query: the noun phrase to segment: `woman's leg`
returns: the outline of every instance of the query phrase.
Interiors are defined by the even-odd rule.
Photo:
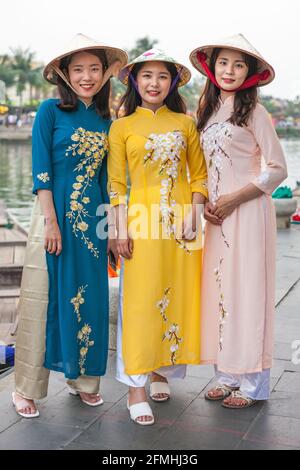
[[[151,383],[168,383],[168,380],[173,379],[184,379],[186,375],[186,365],[176,365],[172,366],[168,366],[162,367],[156,370],[151,373]],[[160,401],[166,401],[170,396],[170,391],[166,389],[166,392],[158,393],[152,393],[151,397],[155,400]]]
[[[267,400],[270,395],[270,369],[265,369],[260,372],[256,373],[240,374],[240,392],[238,396],[231,396],[224,400],[224,404],[229,405],[245,407],[248,403],[248,398],[255,401],[260,400]]]
[[[34,203],[23,270],[20,298],[18,308],[18,326],[16,342],[15,367],[15,403],[17,411],[29,414],[36,412],[36,408],[33,399],[43,399],[47,394],[49,375],[49,370],[44,368],[45,342],[45,331],[48,302],[48,276],[44,246],[44,220],[37,197]]]
[[[124,267],[122,262],[120,277],[119,298],[118,320],[117,331],[117,356],[116,375],[116,379],[129,387],[128,404],[129,407],[133,405],[138,403],[147,402],[148,400],[145,388],[146,383],[148,378],[148,374],[131,375],[127,375],[125,371],[122,352],[122,331],[123,309],[123,275]],[[149,415],[142,415],[137,418],[137,421],[144,422],[153,420],[153,417]]]
[[[92,376],[87,376],[83,375],[78,377],[78,378],[74,380],[68,379],[67,382],[68,386],[78,392],[82,400],[86,401],[92,404],[99,402],[101,399],[99,392],[100,384],[100,377]]]
[[[217,385],[209,390],[205,395],[207,399],[216,400],[220,400],[230,395],[231,390],[235,390],[239,388],[240,384],[239,375],[231,374],[219,371],[218,370],[216,365],[214,365],[215,375],[214,379],[217,383]]]

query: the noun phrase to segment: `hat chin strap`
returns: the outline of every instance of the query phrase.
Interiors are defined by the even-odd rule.
[[[257,85],[261,80],[263,81],[269,78],[271,72],[267,69],[260,73],[256,73],[244,81],[242,85],[236,89],[229,91],[235,92],[245,89],[247,89]],[[200,65],[202,66],[208,77],[212,82],[216,86],[223,91],[228,91],[224,89],[218,84],[214,75],[208,66],[206,61],[208,56],[202,51],[197,51],[197,59]]]
[[[118,60],[115,61],[115,62],[111,64],[105,72],[101,83],[97,89],[93,96],[95,96],[103,87],[109,79],[113,76],[117,76],[120,70],[122,63]],[[55,64],[54,65],[53,63],[52,68],[56,73],[56,74],[60,76],[73,92],[79,97],[78,93],[71,84],[68,78],[59,67]]]

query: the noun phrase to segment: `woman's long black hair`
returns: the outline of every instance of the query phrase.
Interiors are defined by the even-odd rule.
[[[69,112],[78,109],[78,98],[74,91],[70,88],[62,78],[58,75],[57,82],[58,90],[60,98],[60,102],[57,105],[59,109]],[[109,104],[110,92],[110,80],[108,80],[98,93],[93,98],[97,113],[105,119],[110,119],[111,116]],[[98,57],[102,65],[104,74],[108,67],[108,63],[105,51],[101,50],[94,49],[85,51]],[[61,59],[60,68],[65,75],[69,78],[68,68],[74,54]]]
[[[241,90],[235,93],[233,112],[229,120],[230,123],[241,127],[246,126],[257,103],[258,99],[257,86],[255,86],[244,90]],[[219,99],[220,93],[220,89],[211,82],[210,79],[207,79],[205,87],[201,96],[200,96],[197,114],[197,127],[200,132],[205,128],[206,124],[214,112],[216,112],[220,104]],[[243,57],[248,68],[247,78],[258,72],[258,66],[257,59],[247,54],[243,54]],[[209,67],[213,74],[215,74],[215,64],[221,50],[220,48],[215,48],[212,53],[210,60]]]
[[[138,106],[140,106],[142,102],[141,98],[129,77],[128,78],[128,84],[126,93],[122,97],[119,105],[117,111],[117,117],[119,117],[120,110],[122,107],[122,116],[127,116],[133,114]],[[187,109],[184,101],[180,94],[179,95],[177,84],[165,100],[164,103],[170,110],[178,113],[182,113],[186,114]],[[171,84],[177,76],[178,72],[174,64],[168,62],[164,62],[167,69],[171,75]],[[132,77],[136,82],[136,78],[139,71],[145,64],[145,62],[137,64],[132,68],[131,73]]]

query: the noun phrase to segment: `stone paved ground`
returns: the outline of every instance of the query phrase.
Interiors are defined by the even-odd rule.
[[[126,387],[114,380],[115,353],[110,351],[107,375],[103,378],[101,390],[105,401],[104,405],[94,408],[89,407],[81,403],[78,397],[68,395],[62,374],[51,373],[48,397],[39,403],[40,415],[38,419],[28,420],[20,418],[15,412],[11,404],[11,392],[13,388],[13,374],[8,375],[0,380],[0,449],[111,449],[149,449],[194,449],[300,449],[300,365],[292,362],[292,342],[300,339],[300,226],[294,226],[290,230],[278,232],[278,257],[277,272],[275,348],[274,364],[271,375],[272,394],[270,400],[243,410],[227,410],[218,403],[209,402],[204,399],[204,391],[208,388],[213,376],[212,366],[189,366],[186,381],[173,381],[171,401],[164,403],[151,403],[156,419],[155,426],[142,427],[135,424],[130,420],[126,408]],[[300,364],[300,346],[298,356]]]

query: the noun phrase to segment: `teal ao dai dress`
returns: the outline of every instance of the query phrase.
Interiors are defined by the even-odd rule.
[[[97,114],[94,103],[87,107],[83,102],[78,101],[78,110],[67,112],[58,108],[59,99],[49,99],[41,105],[35,120],[32,137],[34,194],[41,189],[51,190],[62,239],[62,253],[58,256],[46,253],[49,282],[49,301],[47,314],[45,367],[51,370],[63,372],[68,379],[77,379],[80,375],[97,376],[105,374],[108,348],[108,310],[107,239],[97,237],[97,226],[102,216],[96,214],[100,205],[108,203],[107,188],[107,157],[108,143],[107,138],[110,122]]]

